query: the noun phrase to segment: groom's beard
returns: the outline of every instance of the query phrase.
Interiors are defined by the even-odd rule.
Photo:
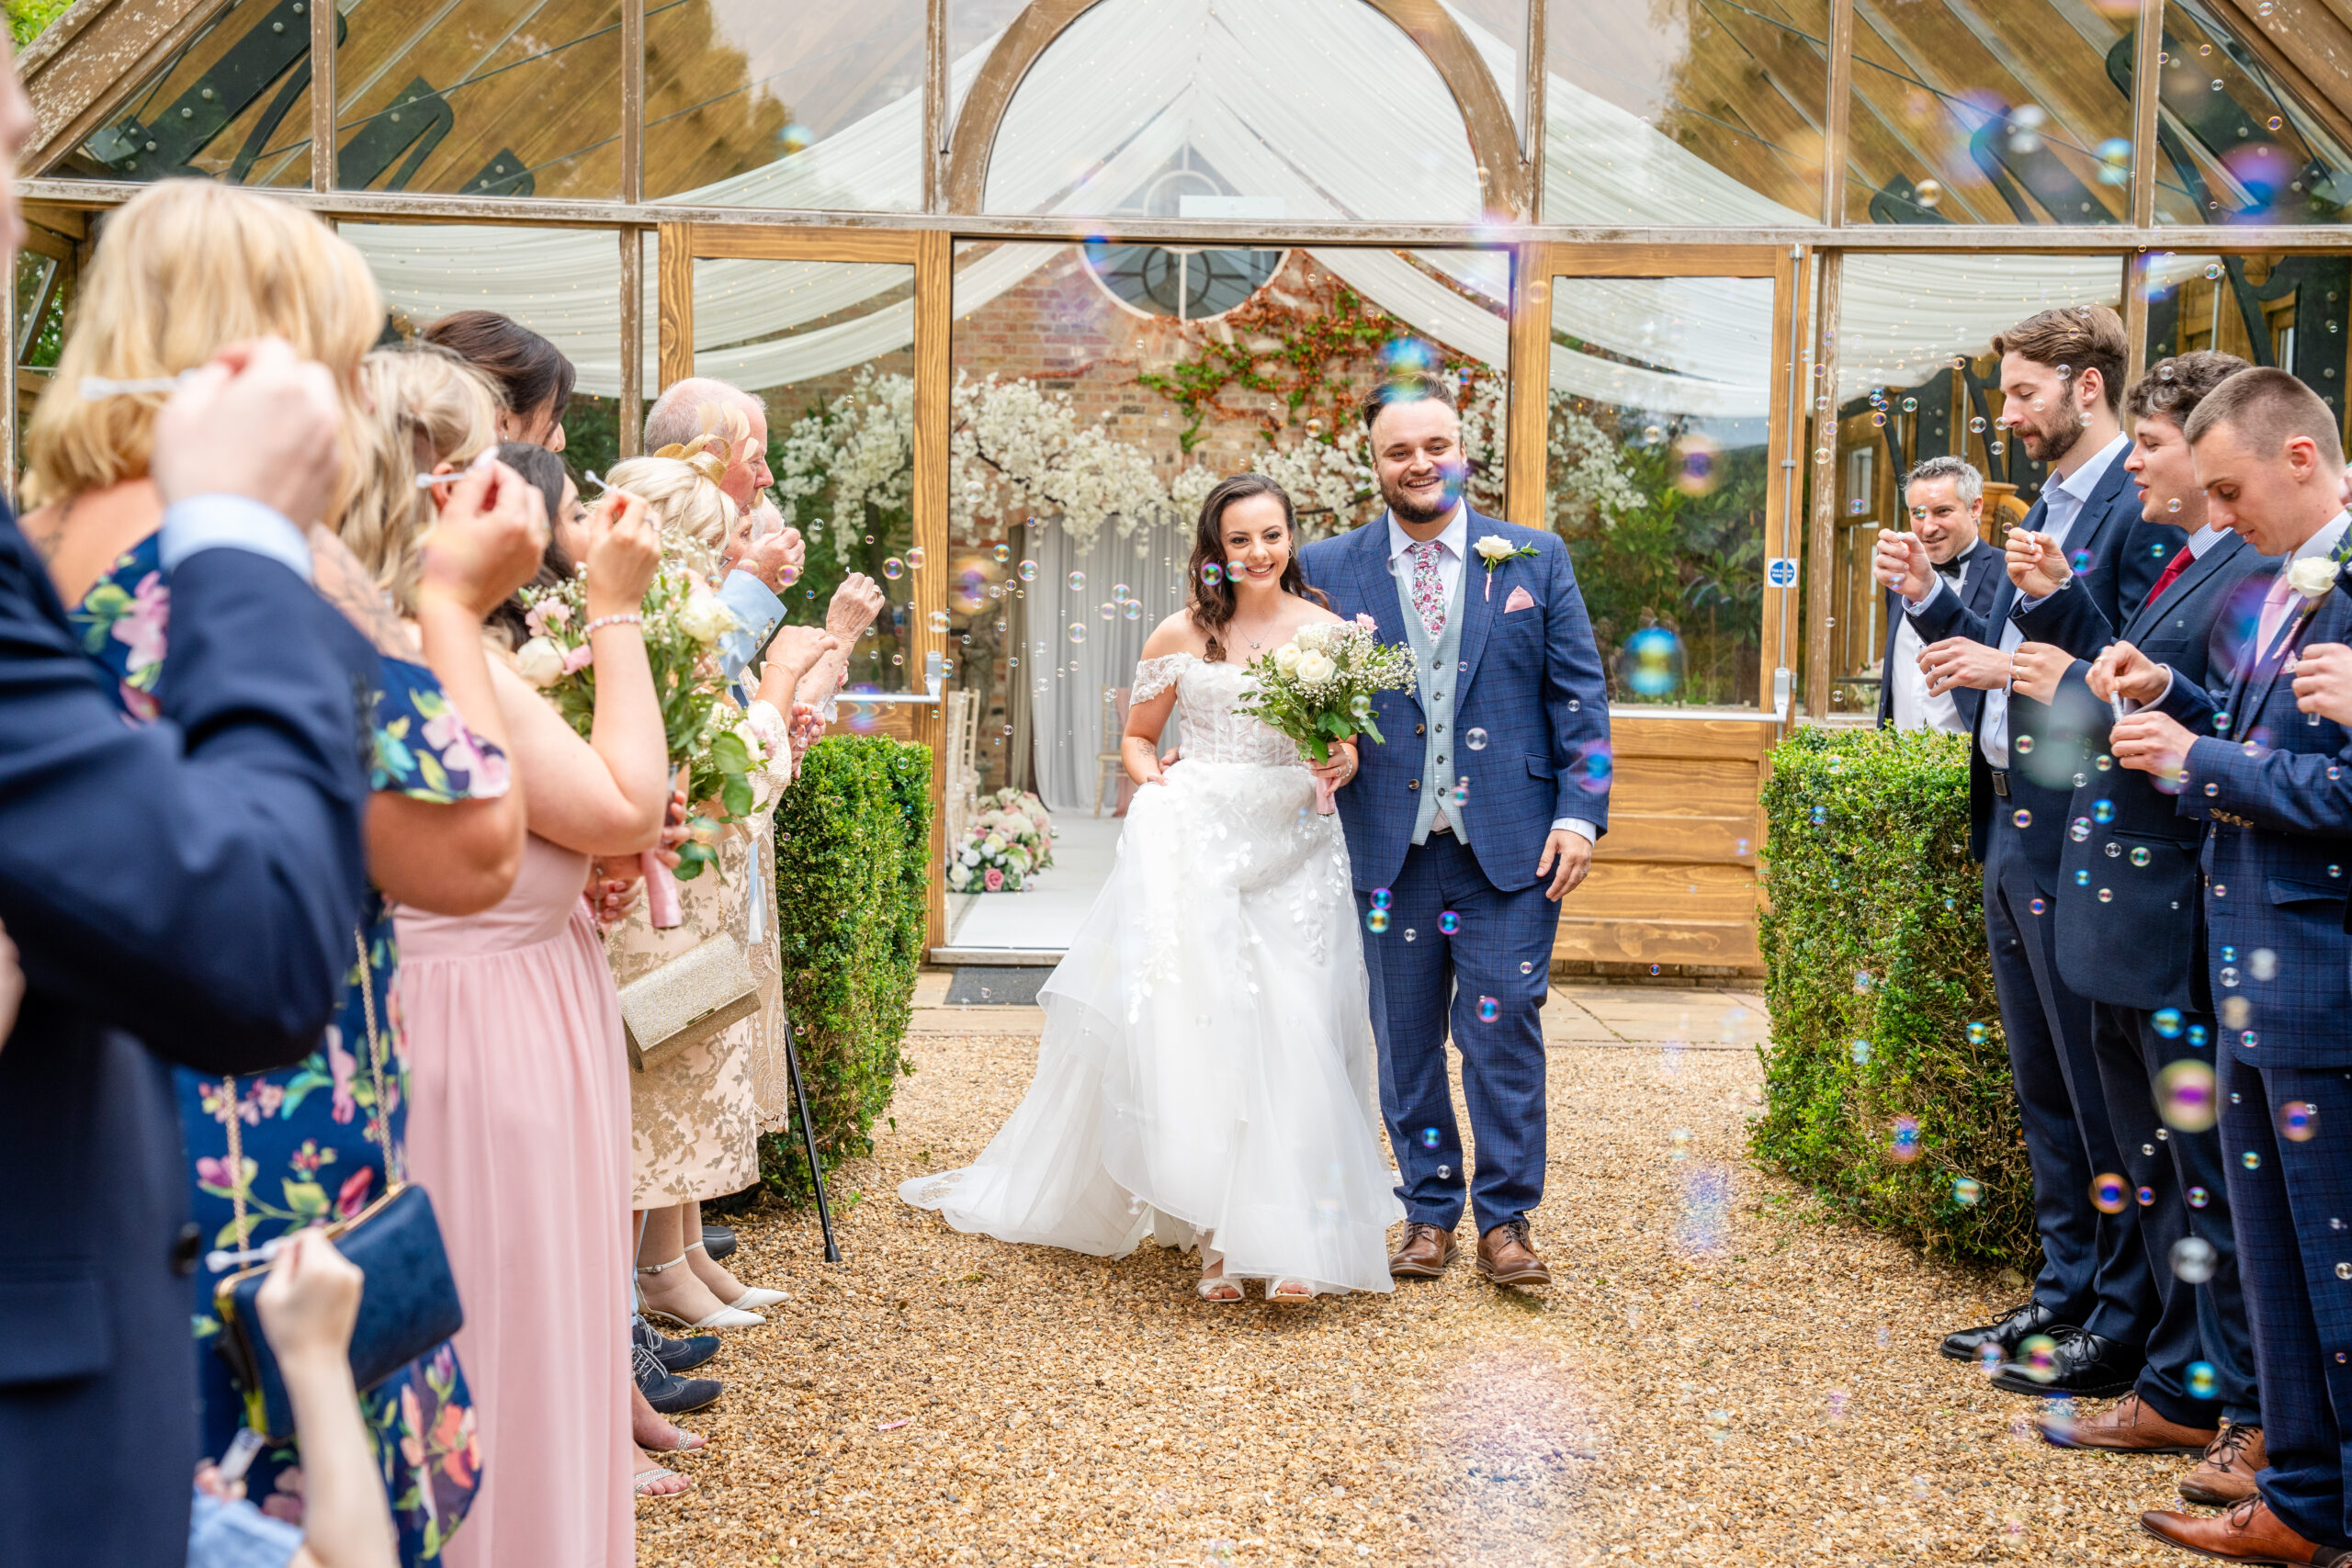
[[[1441,493],[1443,498],[1433,509],[1416,501],[1402,487],[1383,481],[1380,488],[1385,503],[1399,523],[1411,525],[1427,525],[1449,517],[1459,502],[1466,479],[1466,470],[1441,469],[1444,481]]]

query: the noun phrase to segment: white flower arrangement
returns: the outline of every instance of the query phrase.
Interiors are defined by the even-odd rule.
[[[975,803],[979,808],[961,845],[952,853],[946,882],[951,891],[1016,892],[1025,890],[1035,874],[1053,864],[1051,822],[1043,803],[1035,794],[1008,787],[979,795]]]

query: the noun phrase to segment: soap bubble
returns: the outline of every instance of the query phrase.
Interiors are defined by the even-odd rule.
[[[2177,1278],[2190,1285],[2201,1285],[2211,1280],[2218,1266],[2218,1251],[2209,1240],[2191,1235],[2177,1242],[2170,1250],[2170,1266]]]
[[[1866,1066],[1871,1054],[1871,1044],[1866,1040],[1856,1039],[1850,1043],[1849,1053],[1851,1059],[1856,1066]]]
[[[2151,863],[2151,852],[2144,846],[2135,846],[2130,852],[2131,863],[2136,867],[2144,868]]]
[[[2253,977],[2257,981],[2267,982],[2276,977],[2278,966],[2277,953],[2268,948],[2257,948],[2249,954],[2248,968]]]
[[[2201,1186],[2192,1186],[2188,1190],[2187,1198],[2191,1208],[2203,1209],[2210,1201],[2210,1195],[2207,1190]]]
[[[1981,1201],[1983,1194],[1983,1185],[1975,1179],[1962,1176],[1955,1178],[1952,1186],[1952,1194],[1955,1201],[1963,1206],[1975,1206]]]
[[[945,635],[950,629],[950,620],[947,613],[943,610],[936,610],[930,613],[928,619],[930,629],[933,634]]]
[[[1038,575],[1038,563],[1033,559],[1024,559],[1018,568],[1018,576],[1023,582],[1034,582]]]
[[[1477,1015],[1482,1022],[1494,1022],[1498,1016],[1499,1009],[1498,999],[1489,996],[1483,996],[1478,999]]]
[[[1374,889],[1370,896],[1371,907],[1377,909],[1385,909],[1391,907],[1392,896],[1389,889],[1384,887]]]
[[[1434,1149],[1441,1146],[1442,1139],[1441,1130],[1433,1126],[1424,1128],[1421,1134],[1421,1140],[1425,1147]]]
[[[1215,588],[1222,582],[1224,574],[1221,567],[1216,562],[1204,563],[1200,570],[1200,578],[1204,587]]]
[[[2223,276],[2226,269],[2222,263],[2207,263],[2203,269],[2203,276],[2209,280],[2218,280]]]
[[[2208,1043],[2209,1032],[2205,1025],[2199,1024],[2190,1024],[2185,1032],[2188,1043],[2192,1047],[2202,1048]]]
[[[2048,1335],[2036,1334],[2029,1337],[2018,1345],[2017,1361],[2027,1375],[2038,1382],[2047,1382],[2055,1377],[2055,1340]]]
[[[2013,812],[2013,822],[2016,827],[2022,829],[2030,827],[2032,819],[2030,809],[2019,807]]]
[[[1123,603],[1131,596],[1130,586],[1123,581],[1113,585],[1112,594],[1114,601]]]
[[[1010,546],[1001,543],[992,547],[990,553],[992,559],[1000,565],[1009,560],[1011,554]]]
[[[2194,1398],[2209,1400],[2214,1397],[2218,1388],[2218,1378],[2216,1370],[2211,1363],[2200,1360],[2192,1363],[2186,1369],[2185,1381],[2187,1392]]]
[[[2092,815],[2095,821],[2104,824],[2112,821],[2116,810],[2111,800],[2102,798],[2094,803]]]
[[[1889,1156],[1898,1162],[1907,1162],[1917,1157],[1919,1152],[1919,1131],[1917,1118],[1907,1115],[1894,1117],[1890,1128]]]
[[[2249,1171],[2259,1168],[2261,1162],[2259,1153],[2248,1149],[2241,1155],[2241,1165]]]
[[[1684,662],[1683,648],[1675,633],[1667,627],[1655,626],[1640,629],[1626,639],[1619,662],[1626,687],[1645,698],[1668,695],[1682,683]]]
[[[1367,912],[1365,919],[1366,929],[1375,935],[1385,933],[1389,924],[1389,914],[1384,909],[1376,908]]]
[[[885,559],[882,570],[886,580],[898,581],[904,573],[904,563],[899,557],[889,557]]]
[[[1072,622],[1068,628],[1068,639],[1071,645],[1082,645],[1086,639],[1086,628],[1082,623]]]
[[[2129,1201],[2128,1190],[2122,1177],[2112,1173],[2103,1173],[2094,1178],[2090,1190],[2093,1202],[2102,1213],[2112,1215],[2124,1213]]]
[[[1971,1043],[1983,1044],[1989,1039],[1989,1026],[1984,1022],[1973,1021],[1966,1026],[1967,1038]]]
[[[1439,920],[1439,929],[1445,934],[1452,935],[1457,932],[1460,927],[1460,919],[1457,913],[1452,910],[1446,910],[1441,913]]]
[[[2289,1141],[2300,1143],[2307,1141],[2316,1133],[2317,1105],[2306,1100],[2290,1100],[2280,1106],[2278,1116],[2278,1134]]]
[[[2160,1036],[2167,1039],[2176,1038],[2180,1034],[2182,1027],[2182,1015],[2177,1009],[2167,1008],[2155,1010],[2152,1018],[2152,1023]]]
[[[1108,621],[1117,618],[1118,607],[1114,603],[1105,601],[1099,606],[1099,614],[1103,620]]]
[[[1939,206],[1943,196],[1943,189],[1939,182],[1932,178],[1918,181],[1915,187],[1913,199],[1917,206],[1931,210]]]
[[[2214,1068],[2209,1064],[2196,1059],[2182,1059],[2166,1064],[2155,1076],[2157,1108],[2165,1126],[2192,1134],[2212,1128],[2219,1114]]]
[[[905,556],[905,565],[909,570],[920,570],[925,563],[925,552],[920,546],[910,547]]]
[[[1469,750],[1476,751],[1485,750],[1488,743],[1487,732],[1481,728],[1473,727],[1464,733],[1464,739]]]
[[[2043,914],[2047,908],[2046,901],[2039,897],[2030,901],[2030,908],[2031,913],[2037,916]]]
[[[1520,972],[1523,975],[1532,974],[1533,967],[1532,961],[1522,961],[1519,966]]]
[[[1142,613],[1142,604],[1138,600],[1129,599],[1125,604],[1124,613],[1125,618],[1131,622],[1138,620]]]

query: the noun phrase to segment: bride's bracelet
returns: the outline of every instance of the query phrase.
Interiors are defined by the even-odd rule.
[[[589,621],[582,629],[583,637],[606,626],[631,624],[642,626],[643,615],[639,613],[631,612],[609,615],[594,618]]]

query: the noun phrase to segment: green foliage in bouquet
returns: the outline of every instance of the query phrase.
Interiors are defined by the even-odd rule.
[[[1753,1156],[1804,1183],[1838,1214],[1906,1237],[1932,1254],[2013,1265],[2030,1275],[2037,1264],[2030,1178],[1986,953],[1978,869],[1968,860],[1967,740],[1944,734],[1801,728],[1775,750],[1763,795],[1769,831],[1763,880],[1770,905],[1760,922],[1772,1043],[1763,1053],[1767,1108],[1750,1129]]]
[[[929,749],[879,737],[834,737],[812,745],[775,809],[775,881],[785,1003],[801,1062],[819,1151],[827,1167],[872,1152],[871,1127],[886,1111],[902,1066],[900,1052],[926,933],[932,765]],[[814,1194],[797,1122],[760,1138],[762,1186],[793,1202],[810,1201]]]
[[[736,624],[730,613],[681,569],[664,568],[654,579],[640,606],[643,637],[662,712],[671,766],[688,768],[688,799],[701,813],[694,826],[707,830],[752,814],[755,799],[751,775],[763,762],[760,748],[728,695],[715,645]],[[558,585],[523,591],[531,637],[517,653],[517,668],[526,681],[542,689],[560,715],[584,739],[593,728],[595,694],[594,665],[582,661],[586,620],[584,572]],[[681,846],[677,878],[691,880],[717,863],[706,831]]]

